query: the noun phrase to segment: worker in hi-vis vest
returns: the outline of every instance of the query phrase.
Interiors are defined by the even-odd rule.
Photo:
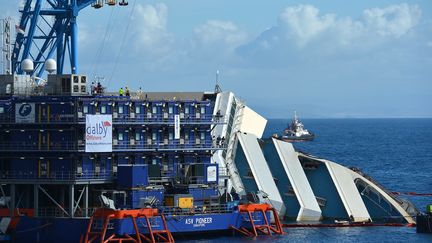
[[[123,88],[121,87],[119,91],[119,96],[123,96],[124,94]]]

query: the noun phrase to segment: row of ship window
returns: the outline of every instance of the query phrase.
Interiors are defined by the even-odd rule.
[[[145,139],[141,132],[136,132],[135,135],[135,140],[138,141]],[[121,131],[117,134],[117,138],[120,142],[121,141],[125,140],[124,135]],[[157,132],[152,132],[151,139],[153,140],[157,140],[158,136]],[[200,132],[200,138],[201,140],[205,140],[206,136],[206,132]],[[169,132],[168,135],[168,139],[170,140],[174,140],[174,134],[173,132]],[[187,140],[189,140],[189,133],[185,133],[184,135],[184,139]]]
[[[143,114],[145,113],[150,114],[163,114],[161,113],[176,114],[181,113],[188,114],[199,113],[203,115],[212,113],[212,107],[209,103],[197,105],[186,105],[182,106],[177,104],[175,105],[167,105],[167,107],[164,105],[153,105],[143,104],[134,106],[131,101],[130,103],[124,103],[120,105],[118,104],[114,106],[109,103],[101,105],[97,105],[89,103],[79,106],[78,109],[81,112],[85,114],[91,114],[97,112],[104,114],[118,113],[119,114],[130,114],[128,113]],[[59,105],[61,106],[51,106],[52,113],[60,107],[60,114],[68,113],[71,111],[67,111],[69,106]],[[6,107],[1,105],[0,106],[0,114],[4,114],[6,111]],[[46,113],[46,109],[44,107],[41,111],[42,113]]]
[[[118,106],[117,112],[120,114],[127,113],[125,108],[123,107],[125,106]],[[100,108],[100,112],[101,114],[105,114],[109,112],[107,109],[108,106],[101,106]],[[142,109],[140,106],[136,106],[133,113],[140,114]],[[83,105],[83,113],[85,114],[89,113],[89,106],[85,105],[84,107]],[[168,106],[168,114],[173,114],[174,112],[174,108],[170,106],[169,108]],[[158,113],[157,107],[152,107],[151,112],[151,113],[156,114]],[[185,107],[184,109],[184,113],[187,114],[191,113],[190,111],[190,107]],[[206,108],[204,107],[200,107],[200,112],[198,113],[205,114],[206,112]]]
[[[101,106],[100,112],[101,114],[105,114],[108,113],[107,108],[106,106]],[[119,106],[117,111],[120,115],[121,114],[125,113],[125,110],[123,106]],[[88,114],[89,112],[89,107],[87,106],[83,106],[83,112],[84,114]],[[139,107],[135,107],[135,109],[134,113],[139,114],[141,113],[141,108]],[[158,112],[156,107],[152,107],[152,109],[151,113],[155,114],[159,113]],[[200,112],[201,114],[205,114],[206,112],[206,111],[205,107],[201,107]],[[174,112],[173,107],[169,107],[168,112],[169,114],[173,114]],[[185,107],[184,113],[187,114],[191,113],[190,112],[189,107]],[[0,107],[0,114],[3,114],[5,111],[4,107]]]

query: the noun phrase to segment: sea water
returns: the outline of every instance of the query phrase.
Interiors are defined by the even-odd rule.
[[[432,193],[432,119],[303,119],[304,127],[316,134],[315,140],[311,142],[301,142],[293,143],[296,149],[336,162],[348,167],[357,167],[367,174],[391,192],[405,192]],[[203,240],[197,240],[197,242],[249,242],[253,241],[274,242],[432,242],[432,234],[416,234],[416,227],[354,227],[352,228],[285,228],[287,234],[280,236],[260,236],[255,239],[251,239],[244,237],[214,237]],[[269,120],[263,137],[266,138],[275,133],[281,133],[290,121],[286,120]],[[432,203],[432,197],[408,196],[402,196],[412,202],[421,211],[425,211],[426,205]]]

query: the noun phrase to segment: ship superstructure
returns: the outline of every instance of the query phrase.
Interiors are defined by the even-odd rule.
[[[44,95],[28,94],[29,87],[22,88],[12,75],[4,75],[2,81],[4,91],[8,88],[11,93],[0,98],[0,148],[2,155],[0,159],[0,181],[9,185],[3,190],[8,196],[11,211],[21,208],[32,209],[32,216],[43,218],[89,218],[96,208],[100,207],[100,195],[110,198],[118,208],[134,209],[146,207],[173,206],[188,209],[219,204],[219,192],[218,188],[219,176],[227,175],[212,159],[213,154],[219,150],[226,151],[226,144],[212,137],[211,132],[216,126],[227,123],[224,115],[216,118],[213,114],[216,95],[203,93],[141,93],[130,96],[123,96],[104,94],[92,96],[87,93],[86,77],[74,75],[50,75]]]

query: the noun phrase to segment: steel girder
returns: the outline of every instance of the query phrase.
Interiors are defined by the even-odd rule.
[[[17,30],[16,41],[13,49],[12,62],[12,69],[15,73],[20,74],[24,73],[20,65],[23,60],[29,58],[33,60],[34,64],[34,70],[31,74],[41,78],[44,73],[44,66],[47,59],[52,58],[56,53],[57,65],[57,73],[62,75],[66,64],[64,59],[69,59],[70,68],[70,72],[74,74],[78,73],[78,43],[77,18],[80,11],[96,0],[26,0],[23,9],[20,11],[22,15],[18,25],[16,26]],[[46,1],[48,8],[41,8]],[[53,17],[53,22],[48,21],[49,17]]]

